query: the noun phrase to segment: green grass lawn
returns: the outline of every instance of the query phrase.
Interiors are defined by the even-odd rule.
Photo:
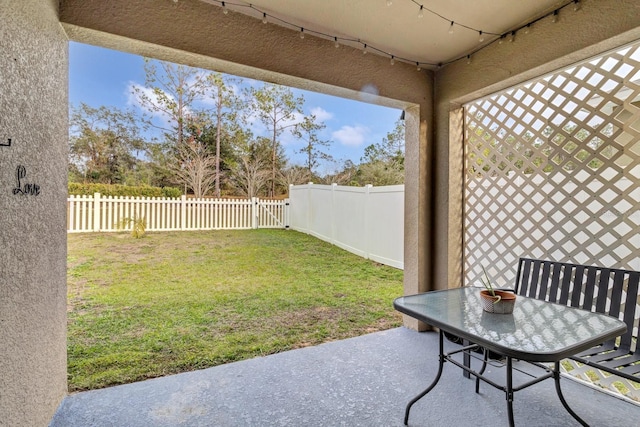
[[[246,231],[216,231],[148,233],[143,239],[134,239],[127,233],[105,234],[69,234],[68,239],[68,366],[70,391],[93,389],[202,368],[364,334],[401,325],[401,317],[392,307],[392,300],[402,294],[402,271],[363,259],[313,237],[293,231],[277,230],[250,230]]]

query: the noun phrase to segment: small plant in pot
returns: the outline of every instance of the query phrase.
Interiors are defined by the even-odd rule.
[[[481,280],[486,289],[480,291],[481,300],[484,311],[492,313],[504,314],[508,314],[512,313],[515,305],[516,295],[512,292],[504,291],[495,289],[491,282],[485,269],[482,267],[484,275]]]

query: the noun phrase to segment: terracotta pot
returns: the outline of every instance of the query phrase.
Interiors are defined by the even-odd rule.
[[[510,292],[495,290],[494,293],[501,298],[493,297],[489,290],[481,290],[480,293],[483,310],[487,312],[501,314],[509,314],[513,312],[516,299],[516,293]]]

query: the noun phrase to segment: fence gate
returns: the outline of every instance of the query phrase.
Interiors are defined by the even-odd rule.
[[[257,223],[256,228],[289,228],[289,199],[283,200],[269,200],[259,199],[255,198],[256,217]]]

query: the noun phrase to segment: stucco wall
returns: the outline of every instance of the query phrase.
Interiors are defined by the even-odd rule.
[[[0,227],[0,426],[46,426],[66,392],[66,247],[65,214],[67,151],[67,39],[59,23],[57,15],[57,0],[1,0],[0,5]],[[18,186],[16,173],[20,174],[20,191],[13,191]]]
[[[462,123],[455,111],[464,103],[526,81],[630,42],[640,38],[640,3],[636,0],[583,0],[581,10],[575,13],[570,6],[563,10],[557,23],[552,23],[550,18],[535,23],[529,34],[518,34],[514,43],[493,44],[474,55],[470,65],[464,60],[445,67],[436,73],[435,136],[434,142],[436,153],[434,220],[436,233],[434,243],[434,281],[439,288],[454,287],[460,284],[462,269],[462,170],[463,154],[460,135],[450,131],[450,123]]]
[[[373,54],[363,55],[361,51],[345,46],[335,49],[333,42],[308,35],[302,40],[295,31],[272,24],[263,25],[259,20],[232,11],[226,16],[219,7],[196,0],[165,1],[141,0],[134,2],[127,0],[62,0],[61,5],[61,20],[70,39],[82,42],[232,74],[406,110],[406,144],[405,241],[405,292],[412,293],[429,289],[428,272],[430,220],[429,213],[430,166],[429,148],[432,135],[433,76],[431,71],[417,71],[415,66],[398,62],[391,67],[388,59]],[[365,87],[374,88],[377,94],[362,92]]]

